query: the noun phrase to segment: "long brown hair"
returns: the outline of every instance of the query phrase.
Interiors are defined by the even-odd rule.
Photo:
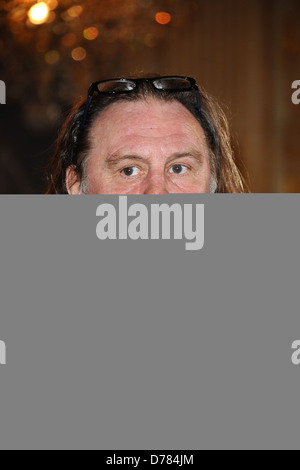
[[[46,194],[67,194],[66,183],[66,169],[72,165],[80,181],[85,178],[86,162],[90,147],[90,129],[101,112],[112,103],[123,100],[136,101],[153,97],[166,101],[176,100],[183,104],[194,116],[202,126],[210,153],[211,167],[212,174],[217,184],[216,193],[242,193],[249,192],[245,181],[236,163],[234,158],[230,133],[227,118],[216,100],[200,88],[201,113],[199,113],[194,93],[181,92],[171,93],[154,89],[149,82],[145,81],[137,89],[129,93],[114,95],[96,95],[92,98],[85,126],[81,128],[85,105],[85,100],[81,100],[75,104],[63,125],[57,140],[55,151],[46,169],[48,185]],[[147,78],[140,76],[137,78]]]

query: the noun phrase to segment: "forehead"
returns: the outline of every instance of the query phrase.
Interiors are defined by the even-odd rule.
[[[195,117],[178,101],[172,101],[168,102],[152,98],[147,100],[143,99],[136,101],[120,101],[109,106],[99,115],[91,129],[90,137],[92,148],[105,147],[109,150],[120,145],[145,145],[149,142],[159,144],[159,142],[169,145],[192,145],[196,147],[206,147],[204,132]]]

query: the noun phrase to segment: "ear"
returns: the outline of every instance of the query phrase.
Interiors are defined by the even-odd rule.
[[[74,166],[72,165],[67,168],[66,173],[66,186],[68,193],[72,195],[77,194],[82,194],[81,189],[81,183],[78,175],[75,170]]]

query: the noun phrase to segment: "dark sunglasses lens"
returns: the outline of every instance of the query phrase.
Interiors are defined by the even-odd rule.
[[[130,80],[118,80],[116,81],[110,81],[99,83],[97,86],[98,91],[102,93],[122,93],[134,90],[136,86],[134,82]]]
[[[158,89],[167,91],[170,90],[191,90],[192,86],[190,81],[188,79],[172,77],[171,78],[167,78],[157,79],[153,81],[154,86]]]

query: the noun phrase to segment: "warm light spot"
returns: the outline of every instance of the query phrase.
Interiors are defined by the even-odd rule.
[[[51,50],[45,54],[45,60],[48,64],[53,65],[59,61],[60,57],[60,56],[59,52],[55,50]]]
[[[158,12],[157,14],[156,12],[155,18],[156,22],[162,25],[166,25],[170,23],[172,19],[171,15],[169,13],[165,12]]]
[[[49,9],[48,5],[44,2],[39,2],[34,5],[31,8],[28,13],[29,20],[34,24],[40,24],[44,23],[47,19],[49,14]]]
[[[46,2],[49,8],[49,10],[53,10],[57,8],[58,4],[58,1],[56,0],[46,0]]]
[[[60,16],[64,22],[71,22],[75,19],[69,15],[67,11],[65,11],[61,13]]]
[[[16,7],[10,12],[9,17],[11,19],[15,21],[23,21],[26,16],[26,9],[21,7]]]
[[[88,40],[94,40],[98,37],[99,33],[98,29],[95,27],[91,27],[84,29],[83,34],[84,38]]]
[[[81,14],[83,10],[83,8],[82,7],[78,5],[79,6],[74,6],[69,8],[67,11],[68,15],[73,18],[79,17]]]
[[[73,49],[71,53],[72,58],[76,61],[81,61],[85,59],[87,54],[85,49],[82,47],[78,47],[74,49]]]

